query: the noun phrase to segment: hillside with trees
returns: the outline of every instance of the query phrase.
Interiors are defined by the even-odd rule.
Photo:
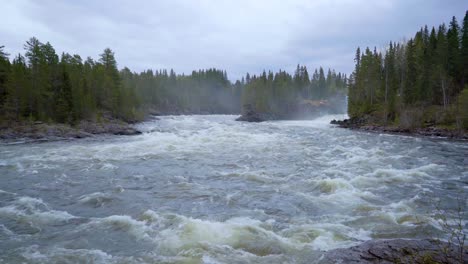
[[[422,27],[414,37],[405,42],[391,42],[384,51],[366,48],[365,50],[357,49],[355,59],[355,68],[349,80],[349,98],[348,111],[350,118],[361,125],[370,125],[394,127],[410,131],[414,129],[431,127],[463,131],[468,129],[468,11],[461,27],[454,16],[448,27],[444,23],[437,28]]]

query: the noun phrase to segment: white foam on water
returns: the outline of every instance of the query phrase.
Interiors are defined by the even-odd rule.
[[[54,247],[45,249],[41,249],[38,245],[34,245],[24,249],[21,255],[27,260],[33,263],[42,263],[46,264],[51,263],[95,263],[97,264],[114,263],[113,256],[108,254],[103,251],[96,249],[69,249],[58,247]]]
[[[69,205],[78,212],[85,210],[87,215],[107,215],[78,221],[65,222],[76,217],[64,211],[55,211],[41,199],[8,194],[0,190],[0,195],[9,199],[1,202],[0,216],[19,224],[30,223],[41,231],[38,235],[49,235],[47,225],[62,228],[72,235],[80,234],[98,248],[104,239],[94,237],[104,235],[152,248],[143,259],[127,259],[103,255],[102,260],[113,262],[166,262],[225,263],[230,261],[262,263],[288,263],[292,260],[302,261],[300,252],[348,247],[370,239],[395,235],[404,231],[405,236],[440,225],[430,213],[424,212],[428,195],[438,195],[444,203],[453,198],[450,188],[463,190],[467,174],[460,163],[460,153],[455,153],[455,158],[446,157],[452,148],[461,148],[455,143],[439,143],[420,139],[355,132],[334,127],[328,121],[342,118],[329,116],[307,121],[276,121],[254,124],[234,122],[234,117],[218,116],[183,116],[179,117],[166,117],[140,125],[145,134],[132,137],[104,137],[98,141],[86,140],[57,143],[45,143],[35,149],[20,145],[6,147],[19,149],[17,155],[10,155],[1,163],[5,172],[38,181],[42,176],[54,187],[59,188],[64,184],[67,192],[84,194]],[[30,252],[42,261],[58,259],[73,254],[92,257],[100,252],[71,251],[38,247]],[[124,210],[135,201],[127,193],[120,195],[126,189],[134,193],[135,200],[155,196],[155,201],[138,200],[138,207],[153,208],[138,216]],[[90,174],[96,177],[97,184],[105,185],[87,192],[85,186],[91,178],[84,180],[79,177]],[[0,233],[10,238],[15,230],[7,221]],[[102,207],[118,198],[124,208]],[[133,188],[140,185],[150,185],[150,191]],[[202,169],[189,170],[194,164],[204,164]],[[59,170],[62,166],[70,170],[64,177]],[[41,192],[47,200],[44,190],[35,185],[34,192]],[[6,190],[18,190],[17,186],[1,187]],[[72,186],[66,185],[70,179],[77,183]],[[118,187],[108,188],[109,181]],[[91,205],[97,208],[87,208],[82,205]]]
[[[87,194],[79,197],[78,200],[79,203],[92,205],[92,206],[96,207],[100,207],[106,204],[106,203],[110,203],[113,199],[111,194],[100,192],[94,192],[96,193]]]
[[[329,250],[344,247],[348,247],[359,243],[371,239],[371,232],[361,229],[355,229],[339,223],[311,223],[309,224],[302,224],[294,225],[289,228],[282,231],[281,234],[293,240],[298,243],[304,243],[316,250]]]
[[[82,161],[101,161],[101,169],[116,169],[119,167],[109,161],[118,161],[130,158],[182,153],[200,153],[218,151],[222,151],[236,146],[246,148],[260,146],[281,140],[280,134],[270,133],[258,130],[253,133],[238,122],[228,123],[216,122],[207,120],[201,121],[206,117],[194,116],[172,118],[170,117],[162,117],[160,121],[154,121],[153,125],[158,127],[158,122],[162,122],[166,125],[172,126],[168,129],[172,132],[154,132],[132,137],[125,141],[121,142],[105,141],[99,144],[89,144],[85,146],[79,145],[80,142],[61,145],[59,148],[52,148],[39,151],[32,151],[25,155],[14,158],[18,165],[18,170],[22,169],[23,163],[34,162],[55,162],[75,160]]]
[[[76,217],[67,212],[54,210],[49,209],[47,205],[40,199],[29,197],[21,197],[8,205],[0,208],[0,215],[13,219],[17,221],[26,222],[41,226],[54,223],[67,221]]]
[[[340,114],[336,115],[324,115],[314,119],[308,120],[301,120],[285,121],[281,121],[267,122],[274,125],[279,126],[294,126],[299,127],[320,128],[328,128],[334,126],[329,123],[333,120],[342,120],[347,118],[349,117],[345,114]]]
[[[283,252],[287,246],[291,246],[288,241],[270,230],[265,229],[260,221],[247,218],[236,218],[230,219],[225,222],[216,222],[179,216],[177,225],[172,228],[165,229],[160,232],[160,246],[165,249],[176,252],[183,249],[203,246],[203,244],[223,245],[227,245],[235,249],[241,249],[252,253],[261,255],[276,254]]]
[[[173,254],[177,254],[184,250],[209,246],[228,246],[236,250],[241,250],[259,256],[275,254],[281,254],[306,247],[311,247],[318,250],[325,250],[352,245],[359,241],[370,240],[371,231],[357,230],[342,224],[326,224],[322,223],[306,224],[291,224],[290,228],[275,231],[271,228],[275,220],[261,221],[245,217],[232,218],[222,222],[198,219],[176,215],[164,215],[148,210],[142,215],[142,219],[158,231],[154,241],[158,241],[159,250]]]
[[[407,169],[383,168],[379,168],[372,172],[367,174],[358,176],[351,180],[351,183],[357,186],[362,187],[370,187],[375,186],[381,184],[391,184],[412,183],[416,183],[422,180],[429,181],[435,177],[432,174],[444,169],[445,165],[432,164],[428,164],[423,166]]]
[[[349,181],[342,178],[327,178],[316,181],[316,184],[315,188],[317,188],[321,193],[326,194],[332,194],[338,192],[336,191],[348,192],[346,191],[351,191],[355,189],[349,182]]]
[[[0,189],[0,194],[17,195],[16,194],[16,193],[5,191]]]
[[[16,234],[5,226],[6,225],[0,224],[0,234],[4,234],[5,236],[10,237],[15,235]]]
[[[108,228],[114,231],[122,231],[131,235],[137,239],[150,239],[150,234],[154,231],[145,223],[147,222],[137,220],[127,215],[112,215],[107,217],[101,218],[94,218],[88,223],[83,224],[80,228],[80,230],[92,230],[96,228],[106,229]]]
[[[285,179],[280,178],[276,178],[268,174],[267,172],[259,170],[260,171],[246,170],[246,171],[237,173],[220,173],[221,178],[222,177],[233,178],[241,178],[250,181],[261,183],[267,183],[272,184],[270,183],[284,181]]]

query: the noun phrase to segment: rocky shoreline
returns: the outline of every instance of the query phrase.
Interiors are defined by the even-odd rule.
[[[29,142],[46,141],[52,141],[85,138],[92,137],[98,135],[124,135],[128,136],[142,134],[142,132],[138,130],[130,123],[118,119],[112,118],[107,115],[101,121],[83,120],[73,126],[68,124],[54,123],[50,123],[39,121],[31,122],[27,121],[17,122],[8,122],[0,123],[0,141],[7,142],[25,141]],[[160,112],[155,110],[148,113],[144,119],[138,121],[152,120],[157,119],[157,116],[170,115],[200,115],[211,114],[208,112],[198,112],[180,111],[176,110],[172,111]]]
[[[326,252],[323,256],[321,263],[401,263],[461,263],[468,263],[468,251],[458,246],[437,240],[427,239],[418,240],[412,239],[408,240],[404,239],[395,239],[391,240],[373,240],[365,242],[357,246],[343,249],[337,249]]]
[[[85,138],[103,134],[120,135],[137,135],[142,133],[139,131],[130,124],[119,120],[107,120],[104,122],[82,121],[73,127],[67,124],[36,122],[12,122],[0,125],[0,140],[5,141],[16,141],[22,139],[30,141],[49,141],[69,139]]]
[[[393,126],[386,126],[375,124],[369,124],[366,118],[349,118],[351,119],[339,120],[333,120],[329,123],[337,125],[342,128],[352,129],[373,132],[381,133],[398,134],[418,136],[433,137],[437,137],[460,140],[468,140],[468,131],[460,131],[453,129],[441,128],[432,126],[417,128],[412,129]]]

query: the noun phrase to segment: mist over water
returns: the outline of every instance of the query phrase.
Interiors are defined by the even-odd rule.
[[[72,141],[0,145],[0,263],[60,263],[64,262],[127,263],[318,263],[323,251],[355,245],[367,240],[379,238],[419,238],[445,236],[435,218],[435,203],[447,210],[457,209],[457,198],[466,196],[468,185],[468,145],[464,142],[360,132],[337,128],[328,123],[333,119],[343,119],[343,115],[325,116],[309,121],[274,121],[255,124],[234,121],[237,116],[170,116],[140,124],[143,135],[129,137],[111,136]]]

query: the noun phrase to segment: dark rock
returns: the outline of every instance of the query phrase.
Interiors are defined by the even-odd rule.
[[[414,240],[397,239],[393,240],[374,240],[368,241],[360,245],[345,249],[337,249],[326,252],[324,255],[321,263],[468,263],[468,251],[454,245],[436,240],[424,239],[426,240]]]
[[[142,133],[128,124],[120,121],[116,121],[110,120],[110,121],[98,123],[95,122],[85,121],[80,122],[78,128],[83,131],[90,134],[103,134],[124,135],[137,135]]]
[[[34,141],[51,141],[67,139],[92,137],[93,135],[102,134],[125,135],[137,135],[142,133],[127,123],[117,120],[107,119],[103,122],[96,122],[83,120],[77,125],[73,127],[67,124],[50,124],[39,122],[23,122],[11,123],[7,126],[2,127],[0,130],[0,139],[8,141],[20,139],[31,139]]]
[[[362,117],[358,118],[353,118],[342,120],[333,120],[329,123],[333,124],[341,126],[339,127],[348,128],[360,128],[368,124],[366,117]],[[367,127],[370,128],[372,127]]]
[[[253,122],[261,122],[265,121],[258,115],[243,115],[234,120],[238,121]]]
[[[266,120],[258,113],[253,109],[252,105],[248,104],[244,106],[242,115],[238,118],[237,117],[236,121],[257,122],[261,122]]]
[[[128,128],[126,129],[120,130],[114,133],[114,135],[128,135],[126,136],[133,135],[137,135],[142,134],[142,132],[132,128]]]

